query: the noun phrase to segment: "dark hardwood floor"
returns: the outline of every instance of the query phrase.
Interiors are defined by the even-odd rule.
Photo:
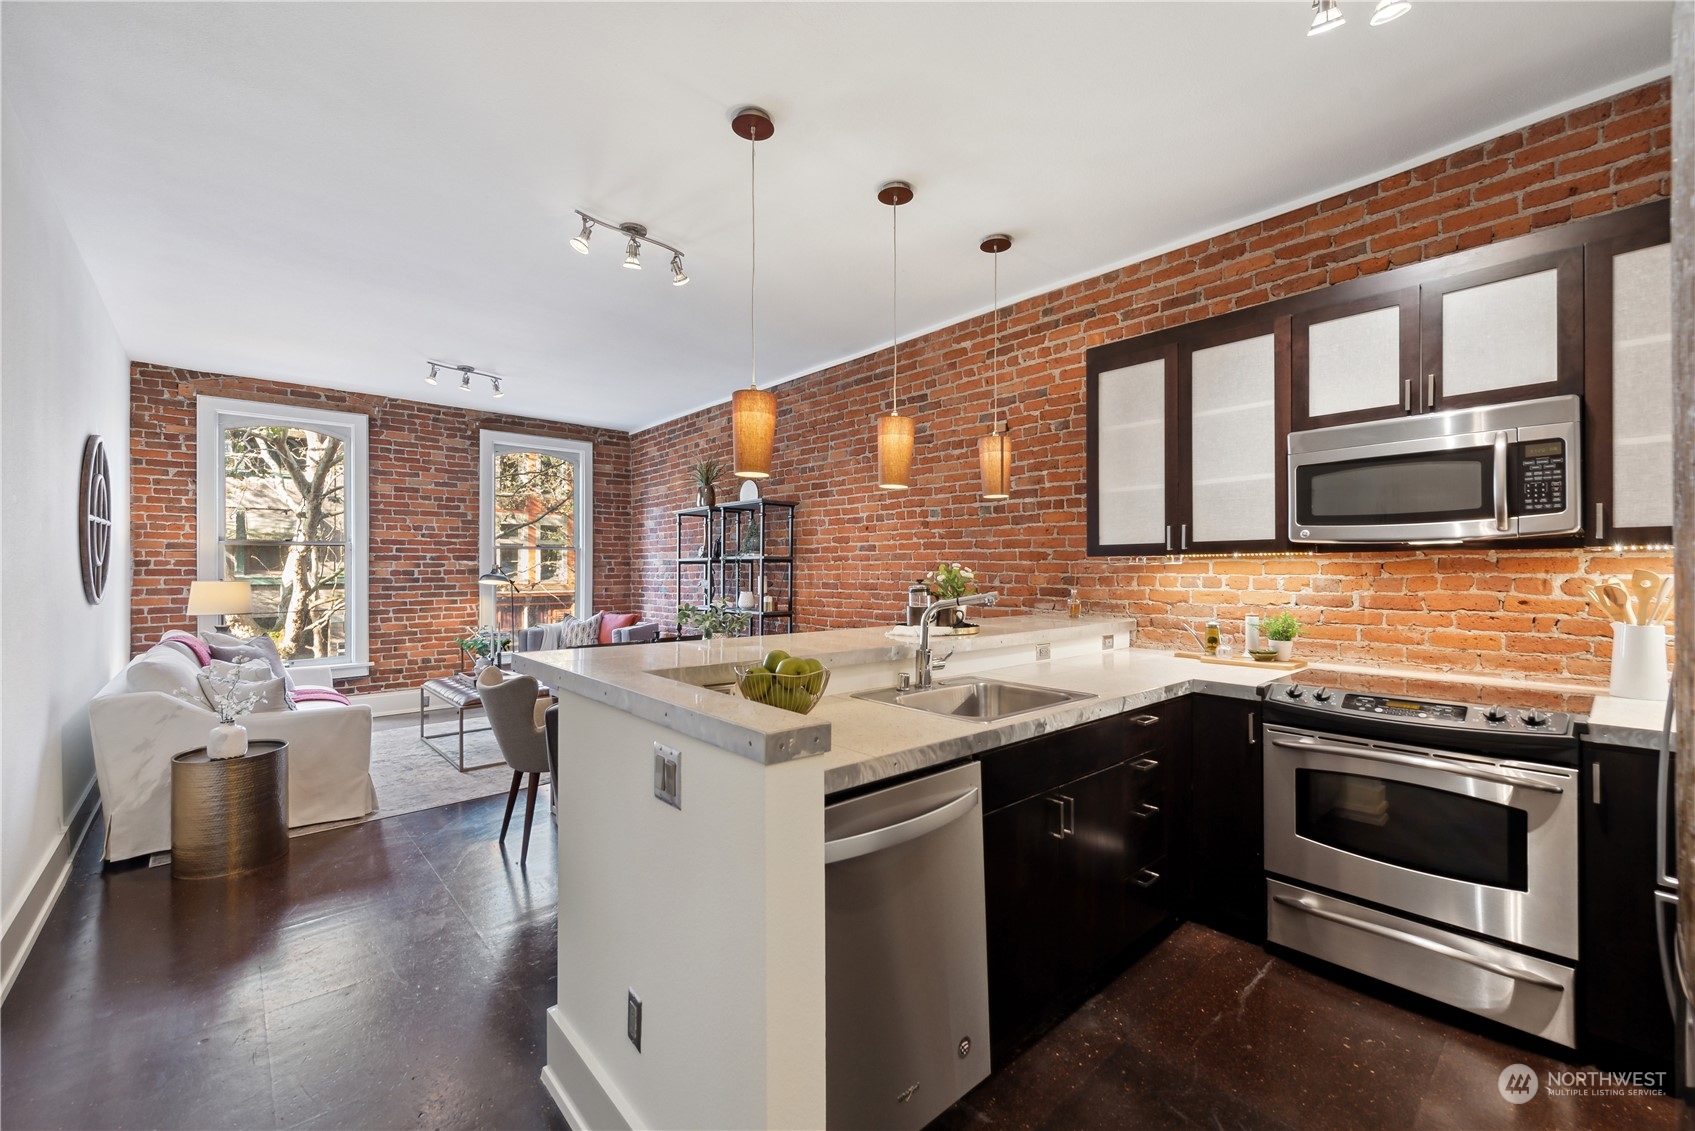
[[[565,1126],[540,1084],[545,1010],[555,1000],[555,894],[553,825],[539,812],[528,872],[495,843],[505,798],[493,797],[294,839],[290,859],[264,873],[233,881],[171,881],[168,867],[101,869],[94,833],[0,1015],[0,1124],[7,1128],[524,1128]],[[1687,1126],[1687,1109],[1666,1097],[1547,1097],[1512,1106],[1496,1090],[1500,1070],[1517,1061],[1541,1073],[1563,1064],[1390,1004],[1204,927],[1187,924],[933,1125],[933,1131],[1011,1128],[1669,1128]]]
[[[521,804],[504,852],[496,842],[505,798],[493,797],[293,839],[287,861],[237,880],[172,881],[169,867],[101,869],[97,827],[80,850],[73,875],[0,1012],[0,1125],[9,1128],[266,1128],[565,1127],[538,1078],[544,1058],[544,1011],[555,1001],[556,905],[553,827],[540,798],[527,871],[518,868]]]

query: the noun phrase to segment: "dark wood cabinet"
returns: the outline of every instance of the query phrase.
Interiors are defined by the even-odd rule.
[[[1583,792],[1580,896],[1579,995],[1580,1033],[1592,1052],[1610,1062],[1638,1069],[1669,1065],[1673,1054],[1674,1026],[1665,994],[1657,937],[1655,868],[1657,755],[1651,751],[1585,744],[1582,752]]]
[[[1419,288],[1401,287],[1322,303],[1291,316],[1291,429],[1302,430],[1400,416],[1416,411],[1415,389],[1420,379]]]
[[[1190,797],[1186,823],[1188,847],[1187,902],[1191,918],[1255,943],[1264,943],[1266,924],[1266,901],[1263,858],[1263,771],[1259,702],[1201,695],[1192,698],[1192,740],[1189,759]]]
[[[1114,975],[1136,944],[1175,919],[1181,870],[1174,829],[1180,829],[1188,723],[1187,702],[1179,700],[1022,742],[983,754],[984,840],[992,1055],[999,1066]]]

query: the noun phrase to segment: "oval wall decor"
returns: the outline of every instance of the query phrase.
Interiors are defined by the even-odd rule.
[[[102,438],[92,434],[84,444],[79,491],[79,551],[82,581],[86,599],[91,604],[98,604],[102,598],[109,572],[112,525],[110,472]]]

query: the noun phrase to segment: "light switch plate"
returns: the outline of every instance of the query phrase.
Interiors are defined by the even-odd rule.
[[[1052,658],[1051,645],[1046,643],[1037,645],[1037,661],[1049,660]]]
[[[1110,634],[1101,636],[1101,645],[1103,651],[1109,651],[1113,649],[1115,645],[1115,636]]]
[[[654,796],[680,810],[680,751],[654,742]]]
[[[627,1036],[639,1053],[641,1049],[642,1013],[642,1001],[631,988],[628,992],[627,1001]]]

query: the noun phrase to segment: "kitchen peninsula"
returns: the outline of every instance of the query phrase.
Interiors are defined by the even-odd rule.
[[[519,655],[515,665],[557,687],[561,702],[559,805],[559,1001],[548,1013],[545,1082],[569,1120],[579,1126],[822,1126],[825,1121],[825,799],[836,793],[1197,694],[1213,713],[1233,699],[1251,720],[1262,687],[1288,673],[1197,662],[1133,647],[1128,621],[1009,616],[985,618],[981,636],[961,638],[945,677],[992,671],[998,679],[1083,693],[1091,697],[992,723],[970,722],[857,699],[853,692],[891,686],[911,665],[912,646],[877,628]],[[822,659],[832,674],[829,694],[804,717],[726,694],[734,664],[752,662],[771,647]],[[1651,723],[1601,699],[1592,709],[1614,743],[1650,747]],[[655,758],[659,747],[679,752],[677,808],[655,797]],[[1449,682],[1450,698],[1477,698],[1477,680]],[[640,1048],[630,1039],[632,996],[640,1001]],[[1564,706],[1591,711],[1585,695]]]

